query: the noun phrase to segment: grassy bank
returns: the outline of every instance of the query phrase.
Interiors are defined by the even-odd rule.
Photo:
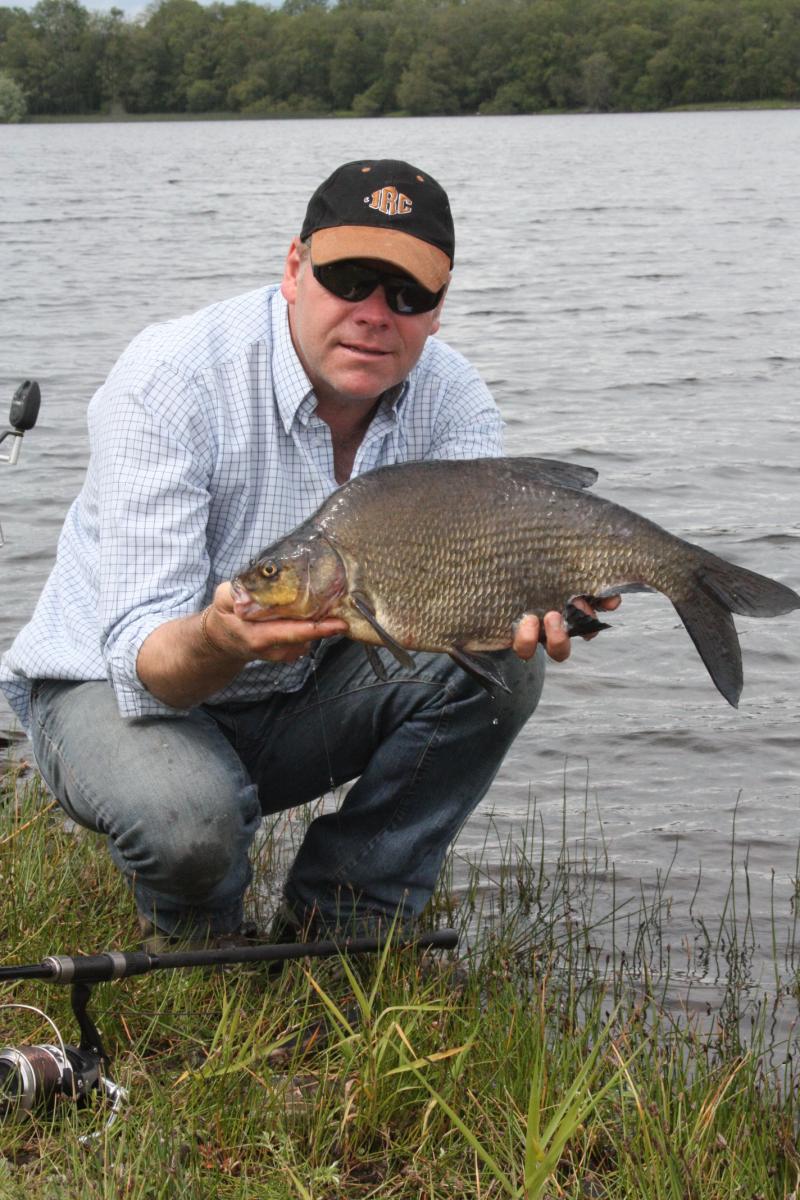
[[[541,1197],[707,1200],[796,1197],[798,1184],[796,1069],[791,1057],[770,1067],[768,1020],[750,1021],[745,1036],[736,1003],[736,947],[728,941],[730,997],[710,1021],[675,1020],[648,971],[646,957],[597,956],[592,931],[600,916],[586,902],[588,883],[564,857],[549,878],[523,837],[504,863],[504,886],[469,953],[467,982],[460,984],[445,961],[432,973],[409,951],[361,962],[305,961],[270,979],[263,968],[161,973],[96,987],[92,1008],[130,1102],[109,1130],[102,1110],[62,1102],[54,1112],[0,1124],[0,1197],[4,1200],[53,1197],[321,1200]],[[137,939],[132,905],[98,838],[70,833],[37,784],[6,777],[0,823],[3,962],[36,962],[49,953],[132,947]],[[0,999],[45,1008],[69,1041],[77,1038],[66,989],[26,981],[3,988]],[[52,1041],[52,1030],[36,1013],[0,1008],[0,1044]],[[437,897],[432,920],[475,926],[476,886],[455,910],[446,890]],[[260,870],[270,871],[281,851],[268,837],[259,856]],[[327,1030],[303,1050],[288,1039],[320,1028]],[[653,909],[641,915],[644,926],[657,920]]]

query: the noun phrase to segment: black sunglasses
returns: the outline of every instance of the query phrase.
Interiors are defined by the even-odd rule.
[[[326,290],[341,299],[351,302],[359,302],[365,299],[379,286],[383,287],[388,307],[394,312],[401,315],[415,315],[431,311],[438,305],[444,292],[444,287],[436,292],[429,291],[409,277],[385,271],[353,261],[346,260],[325,265],[312,264],[312,271],[315,278]]]

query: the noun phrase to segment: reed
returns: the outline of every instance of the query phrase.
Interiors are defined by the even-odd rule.
[[[104,1111],[61,1102],[54,1111],[0,1124],[0,1199],[218,1198],[225,1200],[355,1200],[620,1198],[663,1200],[784,1199],[798,1196],[798,1076],[791,1044],[775,1048],[772,1001],[753,1002],[748,976],[747,888],[742,895],[734,871],[726,911],[710,924],[697,912],[698,945],[723,971],[721,1002],[713,1014],[680,1016],[667,996],[675,991],[660,932],[669,902],[669,872],[650,882],[636,914],[599,904],[595,882],[607,859],[564,844],[549,867],[535,807],[518,840],[503,847],[501,870],[489,885],[480,855],[471,865],[468,885],[456,893],[446,875],[429,912],[431,923],[458,922],[463,929],[465,980],[444,960],[435,968],[412,952],[391,947],[374,959],[300,962],[271,978],[262,968],[160,973],[96,987],[92,1008],[130,1101],[115,1124],[106,1130]],[[136,926],[129,897],[98,839],[67,828],[34,775],[25,779],[5,777],[0,825],[3,962],[36,961],[52,951],[83,953],[135,944]],[[293,826],[275,825],[259,844],[256,901],[266,922],[273,896],[269,886],[290,853]],[[46,1009],[68,1041],[76,1037],[66,989],[26,981],[3,989],[0,1002],[21,1001]],[[793,961],[793,914],[775,913],[773,943],[781,1005],[796,1014],[798,987],[785,966]],[[50,1028],[31,1013],[0,1007],[0,1043],[51,1041]]]

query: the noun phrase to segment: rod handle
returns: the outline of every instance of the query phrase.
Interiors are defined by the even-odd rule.
[[[153,957],[143,951],[125,952],[109,951],[101,954],[86,956],[49,956],[43,960],[42,966],[50,968],[51,972],[50,979],[54,982],[65,984],[77,982],[98,982],[145,973],[153,968]]]

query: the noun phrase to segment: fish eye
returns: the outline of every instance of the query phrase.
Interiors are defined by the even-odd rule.
[[[260,573],[265,578],[270,578],[276,574],[277,568],[274,562],[266,562],[260,568]]]

